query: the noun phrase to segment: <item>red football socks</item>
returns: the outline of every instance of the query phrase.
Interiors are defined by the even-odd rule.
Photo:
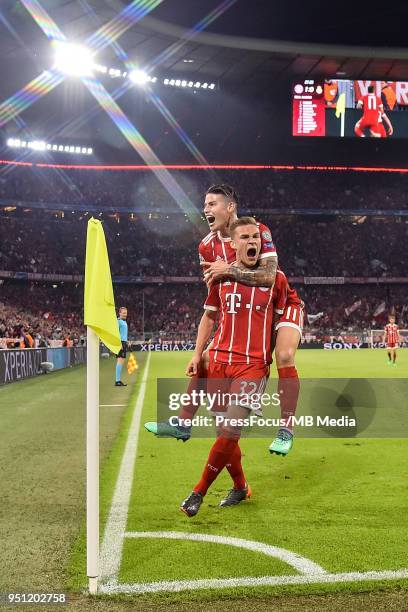
[[[286,424],[283,426],[292,432],[293,428],[290,417],[295,416],[298,399],[300,386],[298,374],[295,366],[278,368],[279,381],[278,384],[278,391],[280,396],[281,414],[281,418],[285,420]]]
[[[233,480],[234,488],[239,489],[243,489],[246,485],[246,481],[242,466],[241,459],[241,450],[238,443],[237,444],[228,462],[225,466]]]
[[[238,439],[231,439],[220,436],[215,441],[210,451],[207,462],[199,482],[194,488],[194,492],[199,492],[204,496],[210,486],[214,481],[227,463],[230,463],[238,445]]]

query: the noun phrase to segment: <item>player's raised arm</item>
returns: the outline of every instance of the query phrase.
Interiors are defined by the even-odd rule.
[[[274,284],[276,276],[278,262],[277,257],[270,257],[266,259],[261,259],[257,268],[253,270],[244,269],[233,265],[230,268],[229,277],[236,281],[249,286],[272,287]]]

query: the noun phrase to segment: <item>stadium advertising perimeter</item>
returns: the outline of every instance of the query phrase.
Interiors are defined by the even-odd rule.
[[[42,374],[47,371],[40,366],[45,363],[51,364],[51,370],[58,370],[86,362],[86,349],[83,347],[63,347],[58,348],[19,349],[3,350],[0,351],[0,385],[2,385],[22,380]]]

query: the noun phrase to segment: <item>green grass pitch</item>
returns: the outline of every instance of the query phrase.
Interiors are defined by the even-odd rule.
[[[230,486],[228,473],[221,474],[207,496],[199,514],[191,520],[179,511],[179,505],[198,479],[212,441],[208,439],[193,439],[186,443],[153,437],[141,426],[126,531],[170,531],[211,534],[251,540],[280,547],[310,559],[332,573],[407,569],[407,548],[408,516],[406,510],[407,439],[371,439],[296,439],[293,451],[285,458],[269,455],[267,439],[243,439],[244,469],[254,492],[252,499],[233,509],[218,509],[218,502]],[[0,425],[3,443],[0,447],[1,493],[0,527],[3,535],[0,553],[0,592],[12,589],[67,589],[79,591],[85,587],[85,367],[79,367],[0,388]],[[282,561],[254,552],[219,544],[176,540],[128,538],[124,541],[118,582],[135,583],[175,580],[293,575],[297,572]],[[101,538],[107,518],[147,355],[139,354],[139,372],[128,380],[137,384],[122,389],[113,387],[114,360],[101,361],[101,404],[110,406],[101,407]],[[344,351],[300,350],[297,361],[300,377],[406,378],[408,351],[400,350],[397,368],[386,367],[385,352],[376,350]],[[266,593],[303,594],[340,591],[408,588],[408,579],[393,582],[242,588],[169,595],[167,601],[212,597],[259,596]],[[151,357],[141,423],[156,419],[156,378],[183,376],[188,353],[154,353]],[[276,378],[274,365],[271,375]]]

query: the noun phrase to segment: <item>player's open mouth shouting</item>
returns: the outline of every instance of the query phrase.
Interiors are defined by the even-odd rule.
[[[212,214],[208,214],[210,215],[206,215],[206,218],[209,225],[210,229],[213,229],[214,223],[215,225],[216,220],[215,216]]]
[[[254,266],[257,261],[258,257],[258,250],[256,245],[248,245],[246,252],[246,258],[248,262],[253,264]]]

